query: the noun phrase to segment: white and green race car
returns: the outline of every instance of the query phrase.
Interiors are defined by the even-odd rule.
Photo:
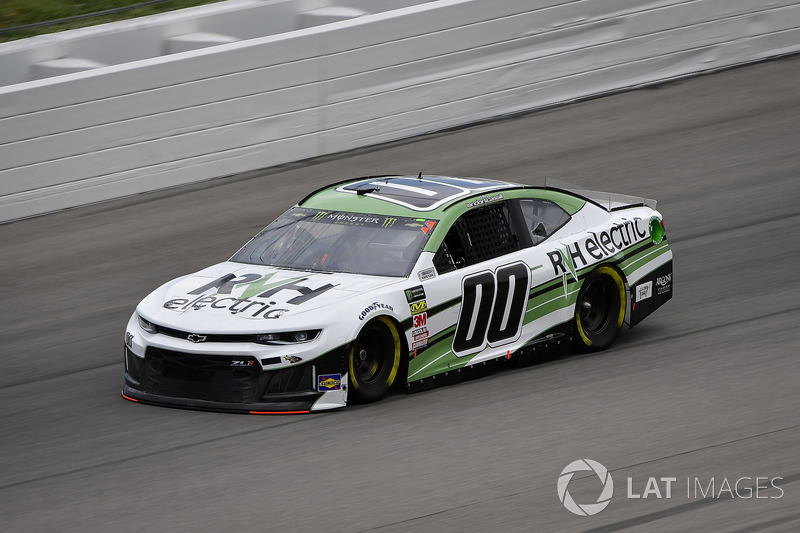
[[[375,401],[386,395],[395,383],[411,391],[459,380],[488,365],[548,349],[601,350],[610,346],[625,323],[631,328],[672,297],[672,253],[667,243],[663,221],[652,200],[556,186],[534,187],[486,179],[420,176],[372,176],[335,184],[312,193],[273,222],[225,262],[166,283],[141,301],[126,327],[124,398],[132,401],[209,410],[260,413],[306,412],[344,407],[349,401]]]

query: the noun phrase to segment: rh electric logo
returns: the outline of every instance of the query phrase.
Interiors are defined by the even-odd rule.
[[[557,488],[559,499],[568,510],[573,513],[580,516],[589,516],[597,514],[607,507],[613,495],[613,491],[614,487],[612,478],[610,474],[604,466],[598,462],[588,459],[581,459],[572,462],[563,469],[559,477]],[[574,474],[580,471],[593,471],[600,479],[603,484],[602,491],[595,503],[579,504],[574,501],[568,490],[568,486]]]

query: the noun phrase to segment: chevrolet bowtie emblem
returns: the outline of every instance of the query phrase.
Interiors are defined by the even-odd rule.
[[[205,341],[208,337],[204,335],[195,334],[191,334],[189,335],[188,335],[187,339],[194,343],[197,343]]]

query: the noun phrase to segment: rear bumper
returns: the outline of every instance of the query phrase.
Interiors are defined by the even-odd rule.
[[[673,264],[671,258],[668,261],[646,275],[636,283],[630,286],[629,300],[631,304],[629,326],[633,327],[672,298],[673,292]]]

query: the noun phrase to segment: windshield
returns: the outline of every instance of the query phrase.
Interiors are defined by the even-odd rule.
[[[325,211],[296,207],[285,213],[257,235],[232,257],[230,261],[309,271],[350,273],[402,277],[408,276],[437,221],[433,220],[355,213]]]

